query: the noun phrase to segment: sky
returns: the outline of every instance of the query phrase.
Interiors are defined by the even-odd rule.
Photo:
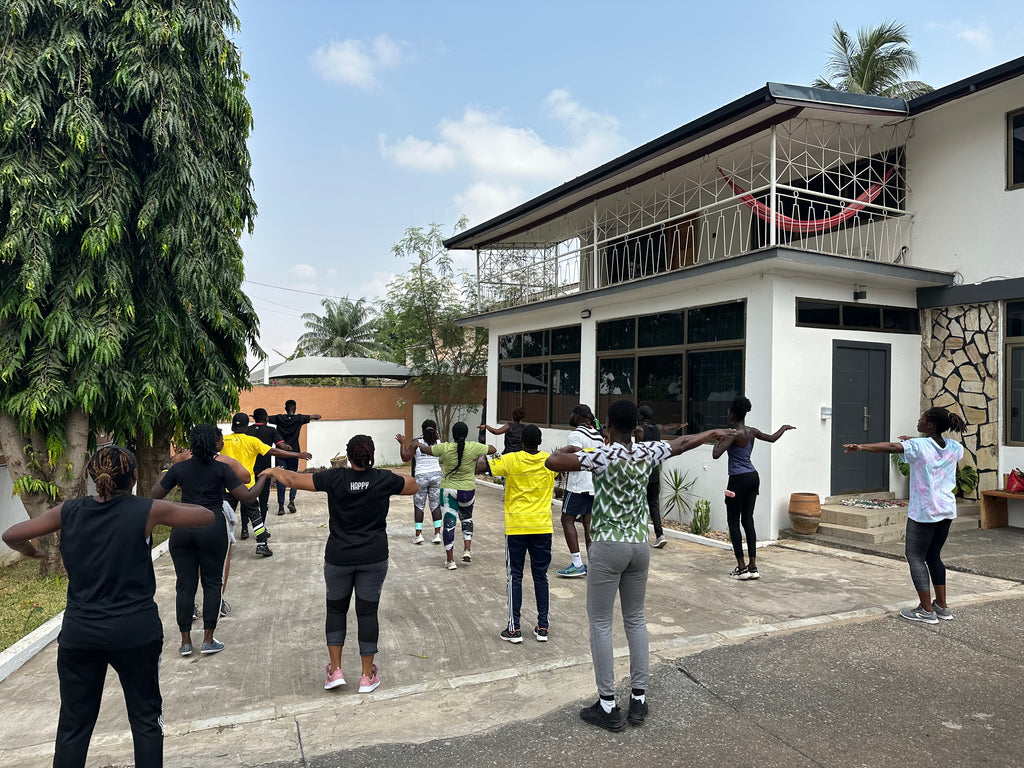
[[[390,252],[407,228],[438,224],[447,237],[463,214],[471,227],[763,86],[767,81],[807,84],[824,72],[834,21],[849,32],[895,18],[905,24],[921,62],[917,78],[938,88],[1023,55],[1024,21],[1018,2],[877,2],[814,4],[784,0],[715,3],[522,0],[516,3],[365,0],[236,0],[241,29],[234,37],[250,80],[246,89],[255,121],[249,144],[258,214],[253,234],[243,236],[247,291],[260,317],[260,343],[274,364],[292,352],[305,328],[301,314],[320,311],[323,297],[379,299],[391,278],[409,267]],[[473,271],[473,253],[462,253],[456,263]]]

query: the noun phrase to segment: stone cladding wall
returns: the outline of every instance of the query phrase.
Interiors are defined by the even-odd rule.
[[[998,468],[999,356],[998,351],[999,311],[997,302],[927,309],[922,311],[922,411],[934,406],[945,407],[961,413],[968,425],[963,442],[968,455],[964,458],[979,470],[979,491],[999,488]],[[977,498],[977,490],[971,497]]]

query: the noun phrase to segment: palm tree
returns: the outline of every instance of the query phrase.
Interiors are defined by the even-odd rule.
[[[297,340],[298,349],[310,355],[338,357],[355,356],[369,356],[375,351],[376,345],[375,333],[377,324],[371,308],[363,297],[354,302],[346,297],[338,300],[323,299],[321,303],[325,314],[305,313],[302,317],[308,330]]]
[[[818,88],[894,98],[909,99],[931,92],[933,88],[922,81],[905,79],[918,69],[918,56],[910,47],[905,25],[894,21],[888,21],[876,27],[857,29],[856,41],[835,21],[832,36],[832,51],[826,63],[826,76],[817,78],[811,85]]]

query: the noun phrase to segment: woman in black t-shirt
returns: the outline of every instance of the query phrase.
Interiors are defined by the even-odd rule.
[[[277,467],[264,470],[259,478],[273,477],[279,484],[306,491],[321,491],[327,494],[329,517],[329,535],[325,550],[326,612],[326,639],[330,660],[326,667],[325,689],[330,690],[346,684],[340,663],[347,631],[347,612],[354,591],[362,671],[359,693],[370,693],[381,684],[375,659],[379,633],[378,608],[382,586],[388,569],[388,548],[386,522],[391,495],[413,495],[418,489],[418,484],[413,478],[374,468],[374,442],[368,435],[357,435],[349,441],[346,451],[351,467],[330,469],[310,474],[301,474]]]
[[[488,431],[493,434],[498,435],[504,435],[504,447],[503,454],[515,452],[522,450],[522,433],[525,427],[522,421],[526,416],[525,408],[519,407],[512,411],[512,422],[504,424],[500,427],[495,428],[484,424],[479,425],[479,429]]]
[[[172,465],[151,490],[151,497],[161,499],[177,486],[182,488],[182,501],[201,505],[214,513],[219,524],[198,528],[189,528],[172,531],[168,546],[176,571],[176,619],[181,635],[180,656],[192,655],[191,631],[196,592],[200,582],[203,587],[203,619],[204,637],[200,652],[207,655],[217,653],[225,648],[225,644],[213,638],[221,607],[221,590],[224,564],[228,549],[228,535],[223,513],[224,490],[244,503],[253,504],[267,481],[257,481],[251,489],[246,487],[230,465],[217,460],[220,431],[213,425],[201,424],[194,427],[190,435],[191,458]]]
[[[139,768],[162,766],[162,699],[159,686],[159,663],[164,635],[154,597],[156,584],[150,548],[152,530],[156,524],[191,527],[210,525],[215,515],[201,506],[140,498],[130,493],[136,481],[136,456],[118,445],[100,448],[88,463],[88,472],[96,487],[96,495],[65,501],[33,519],[14,525],[2,534],[4,543],[28,557],[43,557],[30,540],[62,530],[60,548],[68,575],[67,605],[58,642],[57,670],[60,686],[61,706],[55,742],[54,766],[84,766],[99,709],[108,665],[115,669],[122,685],[134,742],[135,765]]]

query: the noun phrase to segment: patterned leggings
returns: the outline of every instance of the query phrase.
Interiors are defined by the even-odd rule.
[[[475,498],[475,490],[458,490],[441,488],[441,503],[444,510],[442,537],[445,549],[449,551],[454,548],[456,518],[460,519],[464,541],[472,540],[473,528],[472,516]]]

